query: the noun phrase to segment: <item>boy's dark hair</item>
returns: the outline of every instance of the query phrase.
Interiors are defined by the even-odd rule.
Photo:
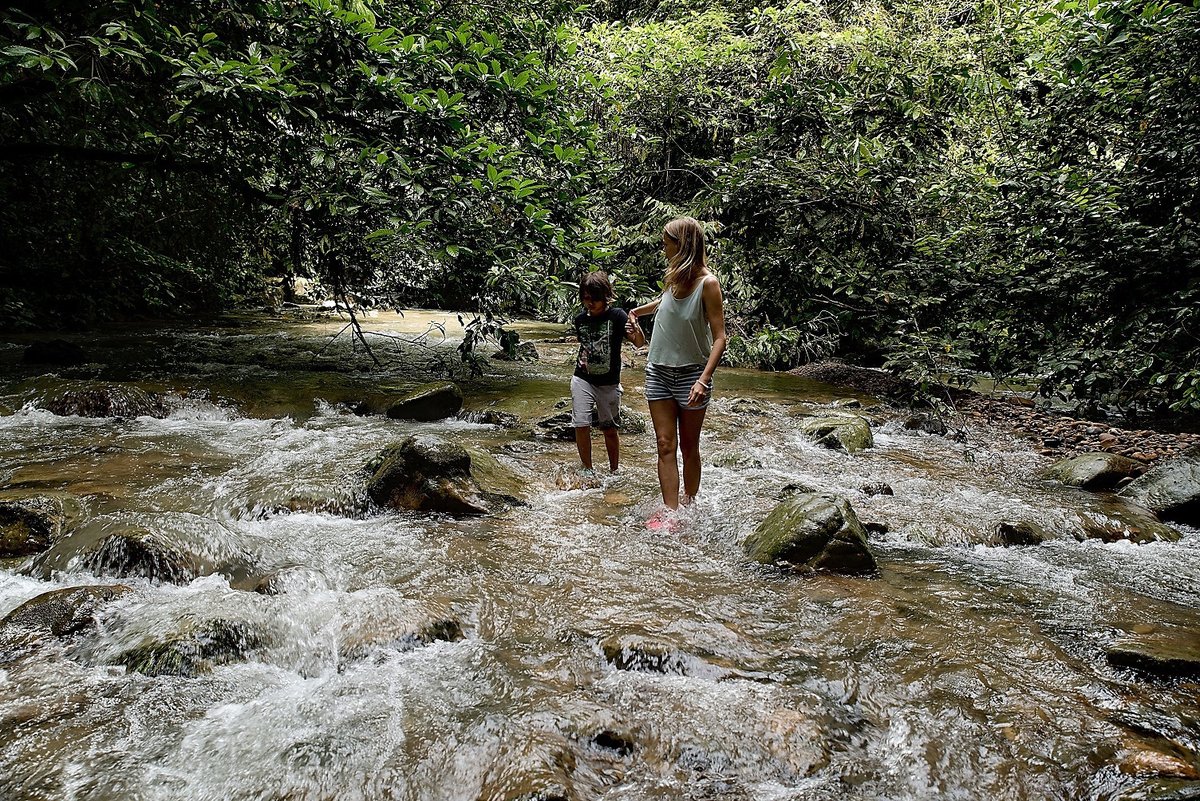
[[[579,284],[579,295],[581,300],[585,298],[601,299],[607,301],[613,301],[613,291],[607,272],[598,270],[587,273],[583,276]]]

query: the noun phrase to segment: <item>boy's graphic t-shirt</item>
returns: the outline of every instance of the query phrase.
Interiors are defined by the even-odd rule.
[[[574,328],[580,347],[574,374],[595,385],[611,385],[619,383],[621,366],[621,346],[625,333],[625,327],[628,316],[626,312],[618,308],[610,308],[600,315],[592,317],[585,312],[575,317]]]

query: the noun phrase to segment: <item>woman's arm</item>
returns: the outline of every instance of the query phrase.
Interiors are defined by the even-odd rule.
[[[626,336],[638,347],[643,347],[646,343],[646,339],[643,331],[637,319],[638,315],[650,314],[656,311],[661,301],[661,297],[629,311],[625,330]]]
[[[713,346],[707,362],[698,381],[694,383],[689,393],[688,406],[699,404],[711,391],[712,377],[727,346],[727,337],[723,312],[723,298],[718,279],[713,274],[704,279],[702,286],[702,298],[706,316],[713,338]]]

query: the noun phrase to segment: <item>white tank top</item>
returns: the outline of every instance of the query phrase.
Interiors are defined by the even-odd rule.
[[[684,298],[677,300],[670,287],[665,291],[656,312],[647,359],[649,363],[667,366],[705,365],[712,350],[712,334],[704,314],[703,279],[698,281],[690,294]]]

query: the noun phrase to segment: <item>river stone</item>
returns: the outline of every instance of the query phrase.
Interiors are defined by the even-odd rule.
[[[517,342],[510,348],[503,348],[492,354],[492,359],[503,361],[512,361],[524,363],[535,363],[540,361],[540,355],[535,346],[532,342]]]
[[[1189,449],[1175,459],[1155,467],[1122,490],[1120,494],[1149,509],[1164,518],[1200,527],[1200,445]]]
[[[1196,631],[1164,630],[1160,629],[1144,635],[1133,635],[1117,641],[1107,649],[1107,658],[1110,664],[1161,676],[1200,676],[1200,637]]]
[[[852,415],[812,418],[803,420],[799,426],[802,433],[812,438],[819,444],[827,448],[842,450],[848,453],[853,453],[873,446],[873,437],[868,423],[864,418]]]
[[[43,593],[23,603],[0,620],[0,631],[15,627],[47,631],[57,637],[63,637],[80,632],[94,624],[94,612],[100,607],[132,591],[130,587],[117,584],[70,587]]]
[[[812,493],[799,493],[784,499],[745,541],[744,547],[750,558],[766,565],[782,561],[804,569],[854,575],[874,573],[878,568],[867,544],[867,536],[848,501],[843,497]]]
[[[479,486],[481,493],[486,499],[500,501],[511,504],[524,505],[527,487],[527,482],[493,455],[484,449],[476,446],[465,446],[470,458],[470,474]]]
[[[517,428],[520,424],[520,418],[517,414],[494,409],[487,409],[483,410],[465,410],[458,412],[457,418],[466,422],[496,426],[509,429]]]
[[[47,496],[11,501],[0,501],[0,558],[21,557],[44,551],[62,536],[66,526],[67,512],[61,499]]]
[[[1127,540],[1139,544],[1148,542],[1161,541],[1171,542],[1178,541],[1182,535],[1177,530],[1157,520],[1152,513],[1134,506],[1114,505],[1105,508],[1105,515],[1086,514],[1081,517],[1084,538],[1112,542]]]
[[[163,398],[136,387],[120,385],[101,385],[63,392],[47,400],[41,405],[55,415],[100,418],[139,417],[144,416],[163,418],[169,414]]]
[[[405,652],[437,642],[457,642],[465,639],[465,634],[461,623],[455,618],[429,618],[416,625],[398,629],[389,627],[368,629],[352,632],[343,639],[339,649],[340,663],[343,667],[351,661],[365,658],[372,650],[383,649]]]
[[[1038,524],[1027,521],[1019,521],[1011,522],[1005,521],[997,524],[993,532],[994,537],[998,543],[1004,546],[1029,546],[1038,545],[1055,538]]]
[[[432,382],[420,386],[394,402],[388,407],[387,416],[393,419],[402,419],[426,422],[438,420],[457,415],[463,404],[463,393],[456,384],[449,382]]]
[[[1140,476],[1145,470],[1145,464],[1124,456],[1103,452],[1092,452],[1078,455],[1058,462],[1046,470],[1044,474],[1045,478],[1058,481],[1068,486],[1077,487],[1091,491],[1113,490],[1124,478]]]
[[[609,636],[601,642],[600,647],[606,661],[618,670],[659,673],[677,675],[687,675],[687,657],[679,652],[671,643],[645,637],[640,635],[625,634]]]
[[[421,434],[387,447],[366,466],[371,475],[366,486],[368,495],[375,504],[385,508],[440,512],[463,515],[486,514],[488,510],[480,487],[471,474],[471,457],[464,447],[438,435]]]
[[[162,638],[149,637],[137,646],[121,653],[114,661],[130,670],[150,676],[169,676],[192,677],[210,672],[214,665],[244,660],[249,653],[263,645],[266,640],[247,623],[220,619],[212,619],[201,621],[190,621],[180,630]]]
[[[903,427],[907,430],[915,430],[924,433],[939,436],[943,436],[947,434],[948,428],[943,420],[938,416],[926,414],[914,414],[906,418],[903,422]]]

